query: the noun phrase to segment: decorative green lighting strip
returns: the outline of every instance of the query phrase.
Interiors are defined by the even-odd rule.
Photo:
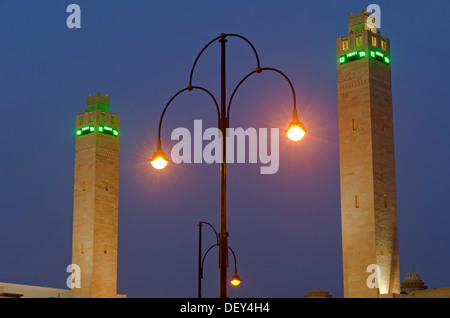
[[[372,50],[370,52],[370,57],[374,59],[382,62],[386,64],[390,64],[390,58],[388,56],[381,52]]]
[[[348,53],[339,57],[339,63],[342,64],[365,58],[366,54],[365,50],[358,50],[360,51],[356,51]],[[369,52],[370,57],[386,64],[390,64],[390,57],[383,53],[378,51],[372,50],[370,50],[370,54]]]
[[[98,131],[101,133],[110,135],[115,136],[119,136],[119,131],[110,127],[106,126],[98,126]],[[79,136],[80,136],[95,132],[95,126],[88,126],[81,128],[76,131],[76,135]]]
[[[91,133],[95,131],[95,127],[93,126],[88,126],[81,128],[76,131],[76,135],[79,136],[85,135]]]
[[[365,50],[358,50],[360,51],[356,51],[348,53],[339,57],[339,63],[342,64],[343,64],[360,59],[365,58],[366,54]]]
[[[120,135],[119,134],[119,132],[117,130],[107,126],[98,126],[98,131],[102,133],[111,135],[116,136]]]

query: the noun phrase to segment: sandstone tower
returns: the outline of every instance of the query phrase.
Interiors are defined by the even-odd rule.
[[[104,97],[99,92],[94,96],[88,96],[86,112],[76,116],[76,134],[73,227],[72,263],[80,266],[81,272],[81,288],[74,288],[74,297],[90,298],[107,297],[116,297],[117,279],[118,211],[119,169],[119,142],[120,120],[119,116],[109,113],[110,99],[108,95]]]
[[[378,33],[373,19],[364,9],[357,15],[349,14],[349,35],[337,38],[337,51],[338,103],[341,205],[344,291],[344,297],[377,297],[381,294],[400,294],[397,218],[393,123],[392,96],[391,89],[390,40]],[[367,281],[372,272],[367,272],[367,267],[371,264],[379,265],[379,288],[368,288]]]

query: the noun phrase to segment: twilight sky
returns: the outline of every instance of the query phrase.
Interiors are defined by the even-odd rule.
[[[348,13],[358,13],[372,2],[354,1],[233,0],[229,1],[123,1],[0,0],[0,103],[3,127],[0,138],[0,282],[66,288],[66,268],[71,262],[75,116],[86,109],[86,95],[98,92],[111,95],[111,112],[121,116],[118,283],[118,292],[133,297],[197,297],[198,221],[207,221],[219,229],[219,166],[215,164],[172,164],[162,171],[156,171],[147,163],[156,148],[157,126],[162,109],[173,94],[187,86],[192,63],[203,46],[221,33],[238,33],[248,38],[256,47],[263,67],[275,67],[286,73],[294,84],[301,119],[308,129],[308,135],[299,143],[288,142],[284,134],[280,134],[280,168],[275,175],[260,175],[260,164],[229,164],[228,169],[228,218],[229,244],[237,254],[238,270],[243,282],[238,288],[229,287],[229,297],[303,297],[307,292],[319,287],[338,297],[343,297],[342,275],[335,39],[347,34]],[[429,288],[450,287],[449,191],[450,187],[450,137],[448,121],[450,114],[450,43],[446,38],[450,4],[443,1],[377,1],[381,8],[381,33],[391,39],[392,80],[401,279],[413,266]],[[292,117],[291,95],[288,84],[276,73],[265,72],[245,82],[233,101],[230,126],[234,127],[279,128],[283,132]],[[175,142],[170,140],[171,131],[178,126],[193,130],[194,119],[202,119],[204,128],[216,126],[215,110],[209,98],[200,92],[191,92],[178,97],[165,116],[162,139],[167,153]],[[240,39],[229,39],[227,50],[227,84],[228,96],[241,78],[256,67],[252,50]],[[220,53],[218,44],[210,47],[198,62],[193,82],[211,90],[220,99]],[[216,298],[219,294],[218,250],[214,250],[206,257],[203,296]],[[73,2],[81,6],[82,29],[68,29],[66,7]],[[212,231],[204,227],[204,250],[215,242]]]

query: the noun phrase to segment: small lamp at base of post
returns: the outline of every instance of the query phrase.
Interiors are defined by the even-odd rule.
[[[237,270],[235,269],[234,275],[232,277],[230,281],[230,282],[233,286],[237,286],[241,283],[241,279],[240,278],[238,274],[237,276]]]

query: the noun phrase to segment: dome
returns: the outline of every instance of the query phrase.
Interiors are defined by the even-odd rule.
[[[413,267],[410,272],[406,274],[403,281],[401,285],[401,291],[405,293],[416,290],[422,290],[427,289],[419,274],[415,272],[414,273]]]
[[[412,272],[407,273],[404,278],[403,282],[422,282],[420,275],[412,270],[410,271]]]
[[[319,288],[314,289],[311,293],[314,294],[321,294],[326,293],[325,291]]]
[[[331,298],[332,296],[330,293],[319,288],[317,288],[312,291],[307,293],[309,294],[305,295],[305,298]]]

